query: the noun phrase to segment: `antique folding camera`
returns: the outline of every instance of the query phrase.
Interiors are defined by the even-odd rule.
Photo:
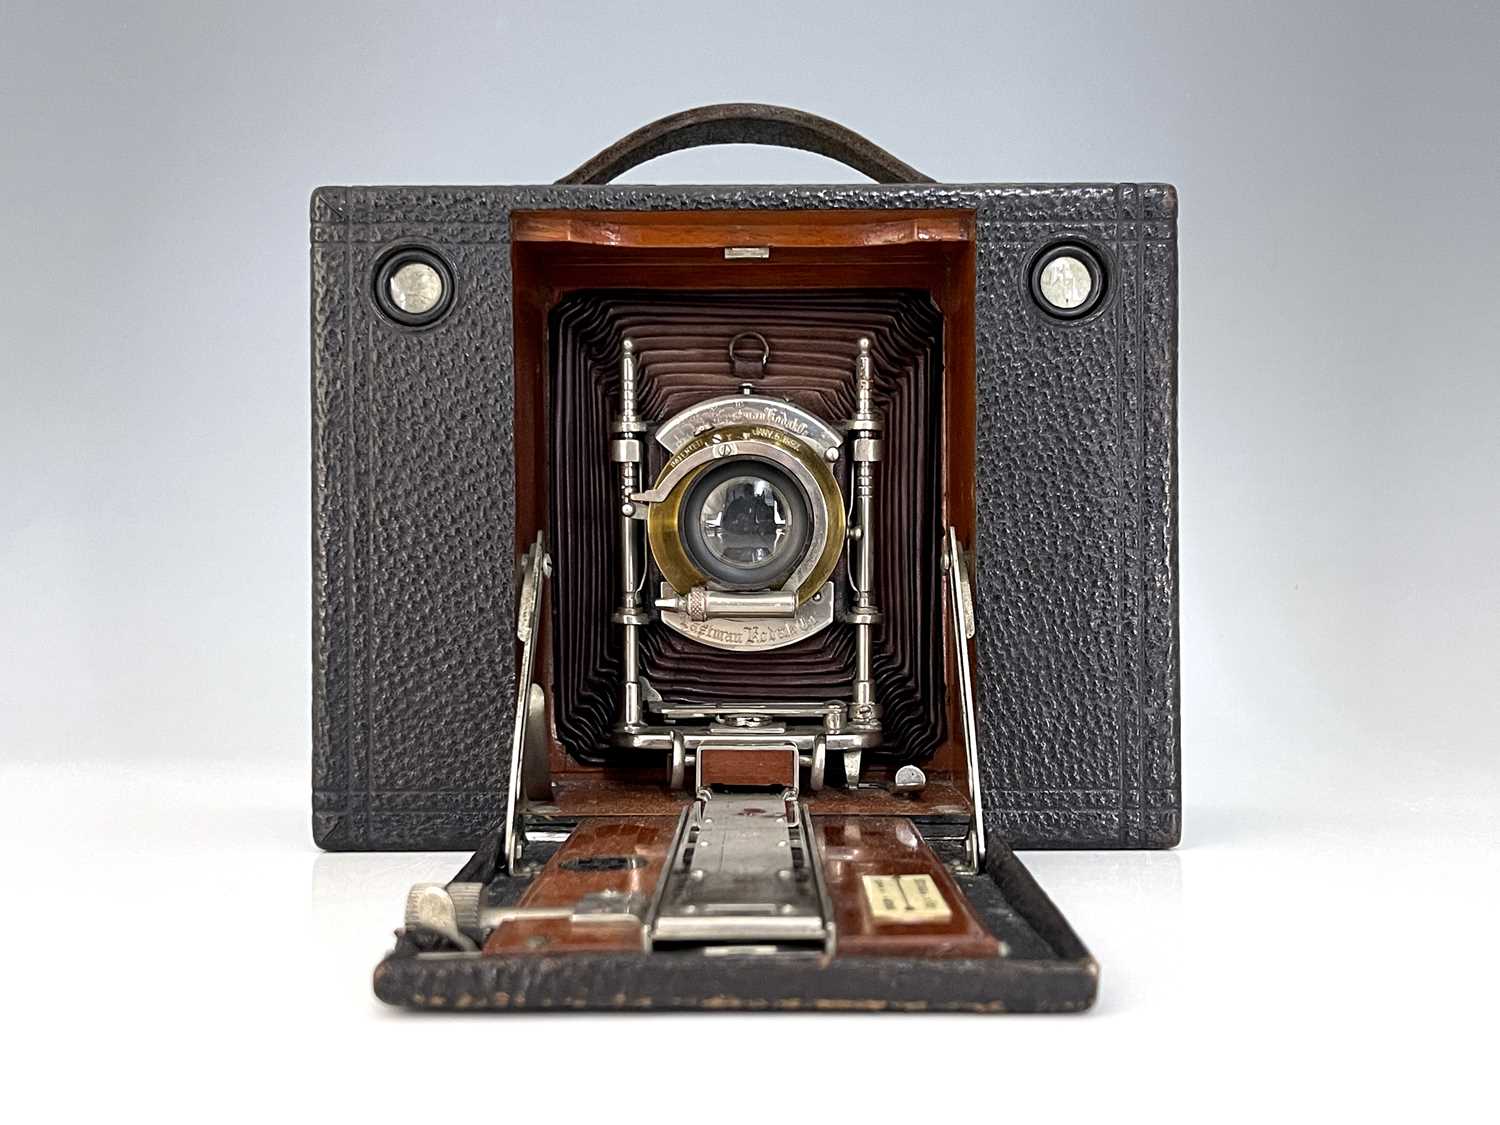
[[[319,188],[312,200],[314,435],[314,833],[326,849],[478,849],[450,883],[414,886],[374,983],[381,999],[416,1008],[1083,1010],[1095,998],[1096,963],[1012,853],[1012,847],[1167,847],[1179,838],[1175,407],[1176,305],[1175,192],[1164,185],[940,186],[848,130],[795,110],[733,104],[653,122],[549,188]],[[861,186],[611,187],[618,172],[674,147],[727,142],[788,144],[833,156],[878,182]]]

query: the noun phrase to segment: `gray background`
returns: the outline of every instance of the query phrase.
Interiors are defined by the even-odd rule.
[[[67,4],[0,2],[0,379],[0,719],[6,856],[21,876],[105,852],[197,879],[242,862],[269,903],[290,882],[339,990],[329,1009],[370,1015],[364,982],[409,871],[311,857],[304,808],[309,735],[309,480],[307,198],[318,183],[545,183],[645,120],[706,101],[763,100],[807,108],[853,127],[935,177],[951,181],[1169,180],[1181,196],[1181,507],[1185,847],[1165,857],[1035,856],[1032,864],[1107,965],[1102,1008],[1146,1013],[1169,1036],[1195,1004],[1252,1011],[1295,988],[1298,1002],[1362,1013],[1384,986],[1384,943],[1412,905],[1461,919],[1460,934],[1429,931],[1438,950],[1466,946],[1493,917],[1500,715],[1497,312],[1500,20],[1491,4],[799,4],[793,5]],[[850,175],[820,157],[762,149],[722,149],[669,156],[632,173],[634,181],[822,181]],[[1273,969],[1243,924],[1272,899],[1302,915],[1310,960]],[[1441,961],[1403,991],[1408,1002],[1461,1004],[1472,985]],[[1370,960],[1328,975],[1310,966],[1355,949]],[[173,847],[221,859],[211,872]],[[1327,1046],[1306,1028],[1307,1058]]]

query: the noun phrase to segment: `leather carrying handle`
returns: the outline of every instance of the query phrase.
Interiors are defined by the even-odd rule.
[[[758,103],[725,103],[696,108],[665,116],[633,131],[556,182],[565,185],[605,185],[628,170],[659,155],[694,147],[725,144],[756,144],[802,149],[834,159],[880,183],[931,183],[935,181],[862,136],[826,118],[790,108]]]

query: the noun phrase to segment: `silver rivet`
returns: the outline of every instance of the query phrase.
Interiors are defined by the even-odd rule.
[[[895,774],[894,783],[897,792],[912,793],[920,792],[926,785],[926,775],[919,767],[908,764],[900,767]]]
[[[441,301],[444,291],[443,277],[434,267],[425,262],[413,261],[400,266],[389,278],[389,291],[392,302],[403,312],[413,315],[421,315],[430,311]]]
[[[1093,277],[1087,265],[1079,258],[1069,255],[1060,255],[1047,263],[1041,271],[1039,286],[1043,298],[1054,307],[1063,310],[1072,310],[1082,305],[1088,300],[1094,285]]]

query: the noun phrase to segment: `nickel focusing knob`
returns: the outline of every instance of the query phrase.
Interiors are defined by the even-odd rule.
[[[465,952],[477,951],[478,945],[467,933],[480,930],[480,902],[484,885],[479,883],[419,883],[412,886],[407,897],[404,915],[405,928],[439,934]]]

